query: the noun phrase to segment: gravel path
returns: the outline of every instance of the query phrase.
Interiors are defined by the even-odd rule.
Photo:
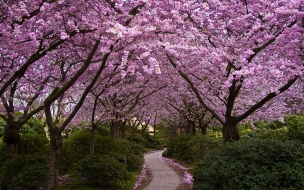
[[[144,155],[146,165],[150,168],[153,176],[151,183],[143,190],[176,190],[179,185],[181,182],[179,177],[176,172],[175,172],[168,166],[159,160],[158,157],[161,153],[162,155],[163,150]]]

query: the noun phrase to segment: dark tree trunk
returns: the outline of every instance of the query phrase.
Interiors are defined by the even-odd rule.
[[[225,122],[222,129],[224,143],[235,141],[238,141],[240,137],[239,134],[237,126],[237,124],[233,122]]]
[[[61,134],[56,134],[50,134],[50,142],[49,161],[49,170],[48,177],[47,190],[55,190],[57,187],[58,183],[57,176],[58,178],[59,169],[60,151],[62,144],[62,138]]]
[[[196,134],[196,126],[194,122],[191,122],[191,133],[194,137]]]
[[[156,137],[156,124],[154,124],[153,129],[154,137]]]
[[[121,127],[121,139],[125,139],[125,124],[123,123]]]
[[[141,133],[142,138],[144,138],[145,134],[145,128],[142,128]]]
[[[185,134],[188,134],[186,135],[191,134],[191,126],[188,124],[187,124],[184,126],[185,130]]]
[[[19,130],[18,130],[16,125],[14,124],[8,124],[5,130],[4,137],[3,141],[6,143],[6,157],[9,158],[13,158],[17,156],[18,150],[18,144],[20,140]]]
[[[200,129],[201,129],[202,135],[206,136],[207,134],[207,126],[201,126]]]
[[[90,133],[91,131],[90,145],[90,154],[94,154],[95,150],[95,128],[96,127],[92,126],[91,130]]]
[[[130,129],[130,140],[132,143],[134,138],[135,132],[136,129],[134,128],[138,126],[136,124],[135,126],[131,124],[129,125]]]
[[[18,152],[18,144],[6,143],[6,155],[4,155],[8,158],[13,158],[17,156]]]
[[[110,137],[115,138],[116,132],[116,127],[115,122],[111,122],[110,129]]]

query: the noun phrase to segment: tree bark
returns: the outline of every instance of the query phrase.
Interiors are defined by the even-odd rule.
[[[4,137],[3,141],[6,143],[6,157],[9,158],[13,158],[17,156],[18,152],[18,144],[20,140],[20,135],[16,125],[8,124],[5,130]]]
[[[49,160],[49,170],[48,177],[47,190],[55,190],[58,184],[57,175],[58,177],[59,169],[60,151],[62,144],[62,138],[61,134],[51,134],[50,137],[50,141]]]
[[[222,129],[224,143],[235,141],[238,141],[240,137],[239,134],[237,126],[237,123],[233,122],[225,122]]]
[[[16,144],[6,143],[6,157],[11,159],[12,158],[16,157],[18,153],[18,144]]]
[[[94,154],[95,150],[95,128],[96,127],[92,126],[91,130],[90,133],[91,131],[90,145],[90,154]]]
[[[115,122],[111,122],[110,129],[110,137],[115,138],[116,131],[116,127]]]
[[[203,136],[206,136],[207,134],[207,126],[201,126],[200,128]]]
[[[125,139],[125,123],[123,123],[120,129],[121,129],[121,139]]]
[[[189,124],[185,124],[184,126],[185,130],[185,134],[189,135],[190,133],[191,135],[191,126]]]
[[[191,133],[194,137],[196,134],[196,127],[195,122],[192,121],[190,127],[191,125]]]
[[[154,123],[153,128],[154,137],[156,137],[156,123],[155,125]]]

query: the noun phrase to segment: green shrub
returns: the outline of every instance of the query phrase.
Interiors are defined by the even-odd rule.
[[[190,152],[190,148],[189,150],[188,145],[192,136],[190,135],[184,135],[171,139],[169,141],[167,149],[168,153],[167,152],[168,157],[176,158],[176,159],[184,161],[188,160],[191,155]]]
[[[116,141],[116,149],[114,149],[112,148],[111,150],[122,154],[125,155],[133,154],[138,155],[143,155],[143,154],[145,151],[144,147],[142,145],[132,142],[126,141],[128,140],[119,139],[117,140]]]
[[[304,142],[304,118],[303,116],[291,115],[292,116],[287,116],[284,118],[286,126],[287,126],[289,139],[293,139],[302,140],[300,141]]]
[[[156,137],[152,136],[148,133],[145,134],[144,142],[144,146],[147,148],[158,149],[162,149],[162,145],[161,143]]]
[[[107,155],[103,155],[93,154],[95,155],[90,155],[83,159],[76,165],[74,169],[74,173],[77,177],[85,179],[91,187],[97,187],[103,189],[129,189],[131,184],[126,184],[126,182],[129,178],[129,174],[125,164],[121,163],[115,158],[111,156]]]
[[[188,144],[188,148],[190,149],[191,160],[196,160],[201,159],[208,154],[208,152],[215,148],[222,146],[223,142],[221,138],[217,138],[206,136],[201,135],[192,136]]]
[[[6,121],[4,121],[1,117],[0,119],[0,137],[3,137],[5,130],[5,128],[7,124],[6,125]]]
[[[60,169],[62,173],[65,173],[73,169],[74,165],[80,160],[87,156],[90,152],[90,139],[91,135],[89,131],[85,129],[80,130],[74,132],[74,133],[64,140],[63,145],[61,150],[61,154]],[[104,155],[108,154],[113,150],[117,149],[116,146],[115,140],[110,137],[106,137],[102,136],[97,133],[96,135],[95,133],[95,153]]]
[[[110,133],[109,126],[104,125],[100,125],[96,128],[95,132],[96,130],[96,133],[102,136],[109,136]]]
[[[129,154],[126,156],[127,170],[130,172],[137,172],[141,171],[142,166],[144,162],[144,160],[143,156],[141,156],[133,154]]]
[[[47,159],[46,155],[38,154],[21,154],[16,157],[12,159],[7,160],[2,166],[0,170],[0,187],[3,189],[11,189],[20,188],[25,190],[29,190],[36,189],[40,187],[44,186],[47,178],[48,169],[47,168]]]
[[[6,147],[6,146],[2,139],[0,139],[0,166],[3,164],[6,159],[5,157]]]
[[[18,145],[18,154],[35,154],[39,153],[43,154],[47,154],[47,153],[49,149],[49,141],[44,135],[38,134],[23,134],[25,135],[21,135],[21,139]]]
[[[290,141],[282,142],[275,140],[252,139],[247,141],[228,143],[222,147],[212,150],[198,165],[195,169],[194,176],[194,190],[232,190],[230,189],[245,190],[249,189],[256,190],[300,189],[304,187],[304,148],[302,144],[296,141]]]
[[[40,118],[35,117],[31,117],[20,129],[20,134],[37,134],[45,136],[44,125]]]
[[[162,157],[169,157],[168,154],[168,150],[166,150],[162,153]]]
[[[284,123],[278,120],[270,121],[264,120],[266,121],[257,121],[253,122],[254,126],[258,129],[269,129],[274,130],[284,127],[285,125]]]
[[[281,127],[283,128],[272,129],[268,128],[258,129],[256,131],[252,131],[252,132],[247,134],[241,137],[246,140],[249,138],[270,139],[275,139],[281,141],[285,141],[289,139],[288,135],[288,131],[286,127]]]
[[[83,130],[79,130],[75,132],[66,139],[64,141],[61,151],[61,156],[60,167],[61,173],[67,173],[72,170],[76,163],[80,160],[89,155],[90,151],[90,132],[84,129]],[[130,155],[136,155],[142,158],[145,150],[141,145],[134,143],[128,142],[130,141],[119,139],[121,140],[116,140],[112,138],[107,136],[107,137],[99,135],[100,134],[95,134],[95,153],[102,155],[110,155],[110,154],[114,156],[118,159],[122,157],[126,158]],[[130,159],[131,170],[134,170],[134,164],[138,163],[140,168],[142,163],[140,162],[133,163],[136,159]]]

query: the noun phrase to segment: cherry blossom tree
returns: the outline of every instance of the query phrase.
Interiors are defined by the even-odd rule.
[[[202,106],[212,114],[215,119],[223,125],[224,142],[238,140],[239,136],[237,128],[237,123],[245,119],[249,120],[261,114],[269,119],[284,113],[286,106],[286,92],[294,83],[301,83],[298,79],[302,76],[303,64],[303,1],[252,1],[248,0],[240,1],[223,1],[214,0],[205,2],[191,1],[174,1],[150,2],[154,8],[156,17],[151,20],[157,20],[156,29],[159,33],[160,40],[151,53],[157,54],[160,61],[170,63],[190,86]],[[157,6],[164,7],[161,11]]]

